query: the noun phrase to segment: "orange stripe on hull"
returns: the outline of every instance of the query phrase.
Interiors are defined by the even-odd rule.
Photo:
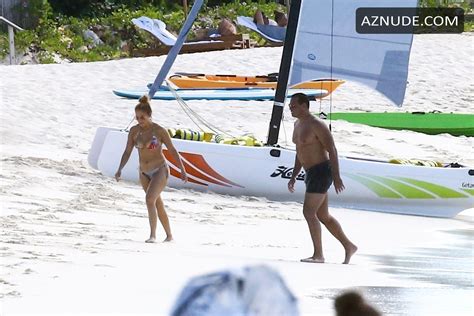
[[[232,187],[230,185],[217,181],[209,177],[192,166],[185,161],[183,161],[185,168],[187,173],[196,177],[202,180],[207,181],[211,183],[223,186],[230,187]]]
[[[222,182],[242,188],[243,187],[225,178],[214,170],[204,159],[201,155],[194,154],[190,153],[185,153],[181,152],[180,154],[187,160],[189,161],[198,168],[206,173],[211,176],[222,181]]]
[[[172,168],[170,168],[170,174],[175,177],[179,179],[181,179],[181,172],[178,171]],[[203,183],[189,177],[188,176],[188,180],[189,182],[201,185],[208,186],[206,183]]]
[[[179,168],[177,164],[177,163],[169,152],[168,150],[163,150],[163,153],[166,159],[173,165],[178,168]],[[180,179],[181,179],[181,172],[178,171],[172,168],[170,168],[170,173],[171,175]],[[207,184],[188,177],[188,181],[192,183],[195,183],[201,185],[208,186]]]
[[[204,159],[202,155],[194,154],[190,153],[180,152],[181,156],[191,163],[184,161],[183,162],[186,170],[188,174],[197,178],[201,180],[209,182],[215,184],[228,187],[234,186],[243,187],[225,178],[214,170]],[[165,157],[170,163],[176,167],[178,167],[177,161],[171,155],[168,150],[162,150]],[[171,174],[176,177],[180,178],[181,176],[180,172],[176,171],[171,168]],[[191,179],[188,181],[208,186],[208,184],[202,183],[196,180],[189,178]],[[221,182],[214,180],[219,179]],[[210,178],[210,176],[216,179]]]

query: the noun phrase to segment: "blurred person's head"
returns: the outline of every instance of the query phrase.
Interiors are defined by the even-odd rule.
[[[288,19],[286,15],[286,14],[283,13],[279,11],[274,11],[275,20],[278,25],[278,26],[285,27],[286,27],[288,23]]]
[[[335,302],[336,316],[381,316],[382,314],[376,309],[368,304],[360,294],[354,291],[348,291],[336,297]]]
[[[223,18],[220,22],[218,26],[218,33],[224,36],[233,35],[237,34],[237,30],[235,25],[228,19],[227,18]]]

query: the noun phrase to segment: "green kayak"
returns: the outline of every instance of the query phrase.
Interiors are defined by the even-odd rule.
[[[376,127],[398,130],[410,130],[430,134],[435,134],[448,133],[452,135],[459,136],[463,135],[468,136],[474,136],[474,114],[460,114],[432,112],[407,112],[403,113],[393,112],[341,112],[339,113],[332,113],[327,115],[327,119],[338,120],[344,120],[353,123],[363,124]],[[324,116],[324,112],[320,116]]]

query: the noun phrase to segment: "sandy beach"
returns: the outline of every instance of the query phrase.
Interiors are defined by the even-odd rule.
[[[161,56],[103,62],[44,65],[0,66],[1,136],[1,159],[0,315],[167,315],[181,289],[191,277],[204,273],[252,264],[267,264],[279,272],[298,299],[301,315],[333,315],[333,299],[344,289],[357,288],[386,315],[472,315],[474,311],[473,208],[452,219],[440,219],[331,208],[331,213],[339,219],[347,234],[360,247],[350,265],[342,265],[343,247],[323,228],[323,243],[327,264],[302,264],[298,260],[311,255],[311,242],[300,203],[276,202],[254,197],[237,197],[168,188],[162,194],[176,241],[172,243],[144,244],[149,229],[143,190],[139,185],[107,178],[88,166],[87,156],[96,128],[100,126],[126,127],[133,117],[136,101],[119,98],[112,94],[112,89],[142,88],[154,79],[165,59]],[[406,98],[402,108],[396,108],[384,97],[356,83],[346,82],[332,95],[332,111],[432,111],[474,113],[474,33],[452,35],[415,35],[413,44]],[[333,123],[333,133],[340,155],[358,155],[374,157],[432,159],[474,166],[474,138],[423,134],[407,131],[393,131],[338,121]],[[266,74],[278,71],[282,48],[251,49],[179,55],[171,71],[250,75]],[[210,122],[233,134],[253,133],[258,139],[265,140],[272,107],[272,102],[214,101],[188,101],[191,107]],[[195,127],[175,101],[153,101],[154,120],[165,127]],[[291,145],[293,119],[286,108],[279,144]],[[329,98],[312,104],[313,112],[329,111]],[[159,238],[165,237],[159,225]]]

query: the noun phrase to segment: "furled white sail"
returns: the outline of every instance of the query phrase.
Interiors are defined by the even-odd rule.
[[[381,1],[367,0],[326,0],[322,1],[308,0],[303,0],[301,7],[290,75],[289,86],[312,79],[327,78],[331,77],[360,82],[369,86],[380,92],[397,105],[401,105],[404,98],[407,80],[409,58],[413,34],[357,34],[356,29],[356,10],[360,8],[383,7],[398,7],[415,8],[418,0],[385,0]]]

